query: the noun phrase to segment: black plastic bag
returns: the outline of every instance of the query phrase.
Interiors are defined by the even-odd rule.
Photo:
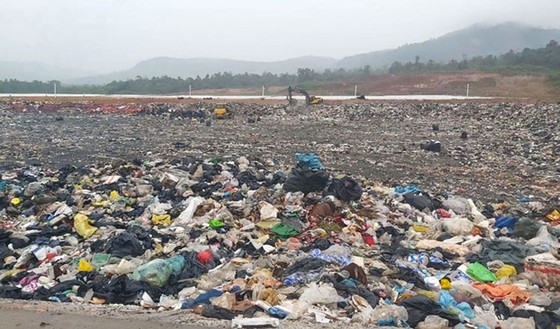
[[[204,274],[208,272],[208,269],[196,258],[197,254],[196,252],[189,252],[183,255],[185,261],[185,265],[182,271],[179,276],[179,280],[198,278]]]
[[[326,187],[328,182],[330,178],[330,174],[324,170],[313,170],[307,167],[296,166],[292,171],[283,186],[283,189],[288,192],[296,192],[300,191],[306,194],[310,192],[321,191]]]
[[[350,177],[345,177],[341,179],[334,180],[329,187],[329,191],[333,193],[339,200],[347,201],[358,200],[361,198],[362,193],[362,189],[359,183],[355,180]]]
[[[401,306],[406,308],[408,315],[408,319],[407,323],[413,328],[417,326],[421,322],[425,320],[428,315],[435,315],[439,316],[448,320],[451,327],[457,325],[460,321],[456,316],[448,314],[443,310],[439,304],[422,295],[418,295],[404,300],[396,305]]]
[[[126,232],[124,232],[109,240],[107,243],[105,250],[113,256],[122,258],[126,256],[132,256],[134,257],[143,255],[145,250],[141,241],[133,234]]]
[[[434,204],[432,199],[427,193],[421,192],[410,192],[403,195],[405,202],[409,204],[413,207],[421,211],[427,208],[431,211],[434,210]]]

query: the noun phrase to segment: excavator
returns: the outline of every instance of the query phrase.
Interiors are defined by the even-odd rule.
[[[301,94],[305,96],[306,104],[309,105],[314,105],[321,104],[323,103],[323,99],[321,97],[311,96],[309,94],[306,90],[300,88],[289,86],[288,89],[288,100],[289,104],[293,106],[293,105],[297,104],[297,100],[292,96],[293,93],[297,93]]]
[[[213,118],[216,119],[231,119],[233,116],[233,112],[232,110],[227,104],[223,103],[218,103],[215,108],[213,114]]]

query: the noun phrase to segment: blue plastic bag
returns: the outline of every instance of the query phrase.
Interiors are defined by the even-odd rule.
[[[295,153],[295,156],[298,158],[300,167],[301,166],[306,166],[312,169],[324,169],[324,167],[321,162],[318,156],[314,153]]]

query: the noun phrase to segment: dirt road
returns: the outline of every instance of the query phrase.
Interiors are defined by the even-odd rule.
[[[86,329],[156,329],[160,328],[171,329],[200,329],[225,328],[228,323],[208,320],[201,325],[188,324],[192,321],[192,316],[185,311],[150,312],[133,307],[129,308],[116,306],[106,306],[96,307],[92,305],[59,304],[48,302],[28,302],[22,301],[0,300],[0,329],[36,329],[40,328],[49,329],[71,329],[75,328]]]

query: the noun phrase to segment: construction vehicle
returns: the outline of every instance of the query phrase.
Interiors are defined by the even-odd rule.
[[[218,103],[215,108],[213,114],[213,118],[218,119],[229,119],[233,117],[233,111],[229,108],[227,104],[223,103]]]
[[[323,99],[321,97],[311,96],[309,94],[306,90],[290,86],[288,88],[288,101],[290,105],[294,105],[297,104],[297,100],[292,96],[293,93],[297,93],[301,94],[305,96],[306,104],[307,105],[314,105],[321,104],[323,103]]]

